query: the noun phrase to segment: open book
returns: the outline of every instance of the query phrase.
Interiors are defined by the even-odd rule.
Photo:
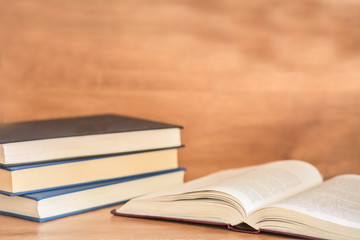
[[[328,239],[360,239],[360,175],[341,175],[324,182],[320,173],[315,167],[308,163],[296,160],[284,160],[251,167],[221,171],[186,183],[176,188],[150,194],[130,201],[117,210],[112,210],[115,215],[184,221],[220,225],[226,225],[233,230],[256,233],[261,231],[279,233],[309,238]]]

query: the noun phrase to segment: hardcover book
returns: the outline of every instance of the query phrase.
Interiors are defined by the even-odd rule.
[[[176,186],[183,183],[183,177],[185,169],[181,168],[178,168],[169,170],[149,173],[123,178],[115,179],[108,181],[82,185],[73,187],[36,193],[10,197],[0,193],[0,214],[27,219],[33,221],[42,222],[71,215],[121,203],[129,199],[158,190]]]
[[[187,183],[175,188],[154,193],[131,200],[117,210],[112,210],[113,214],[123,216],[162,219],[212,224],[217,225],[224,225],[233,230],[238,231],[257,233],[263,231],[317,239],[360,239],[360,176],[354,174],[340,175],[324,182],[320,173],[315,167],[308,163],[296,160],[284,160],[251,167],[221,171]]]
[[[36,191],[42,191],[54,188],[61,188],[68,186],[89,182],[100,181],[149,172],[159,171],[178,167],[177,148],[170,148],[172,149],[154,150],[146,151],[128,154],[119,154],[115,155],[72,160],[58,162],[42,163],[29,165],[6,167],[0,168],[0,192],[10,195],[19,195]]]
[[[79,117],[27,122],[4,124],[0,125],[0,164],[7,165],[17,165],[81,157],[129,152],[181,146],[180,135],[181,126],[117,115],[97,115],[95,116]]]

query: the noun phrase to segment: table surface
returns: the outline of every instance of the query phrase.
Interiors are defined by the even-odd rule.
[[[27,220],[4,216],[0,216],[0,239],[14,240],[15,239],[105,239],[145,239],[149,240],[156,239],[160,239],[164,240],[171,239],[200,239],[258,239],[296,239],[288,237],[277,235],[263,233],[259,234],[248,234],[231,231],[223,227],[212,226],[199,224],[194,224],[155,220],[130,218],[114,216],[110,213],[111,210],[120,206],[115,206],[63,218],[42,223],[32,222]]]

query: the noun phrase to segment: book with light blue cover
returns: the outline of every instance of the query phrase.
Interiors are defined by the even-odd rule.
[[[42,222],[97,209],[122,203],[132,198],[159,190],[176,186],[182,184],[185,170],[184,168],[175,168],[169,170],[159,171],[125,177],[104,181],[100,181],[88,184],[84,184],[65,188],[45,191],[17,196],[9,196],[4,194],[0,194],[0,214],[27,219],[33,221]]]

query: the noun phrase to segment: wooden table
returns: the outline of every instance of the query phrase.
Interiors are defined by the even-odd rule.
[[[110,212],[113,207],[106,208],[76,215],[43,223],[37,223],[26,220],[3,216],[0,216],[0,239],[8,240],[27,239],[55,239],[59,240],[70,239],[101,239],[108,240],[119,239],[130,240],[134,239],[145,240],[168,240],[172,239],[177,240],[183,240],[187,239],[192,240],[212,239],[216,240],[221,239],[251,239],[255,240],[272,239],[294,239],[282,236],[267,234],[249,234],[234,232],[222,227],[217,227],[205,225],[152,220],[129,218],[113,216]]]

